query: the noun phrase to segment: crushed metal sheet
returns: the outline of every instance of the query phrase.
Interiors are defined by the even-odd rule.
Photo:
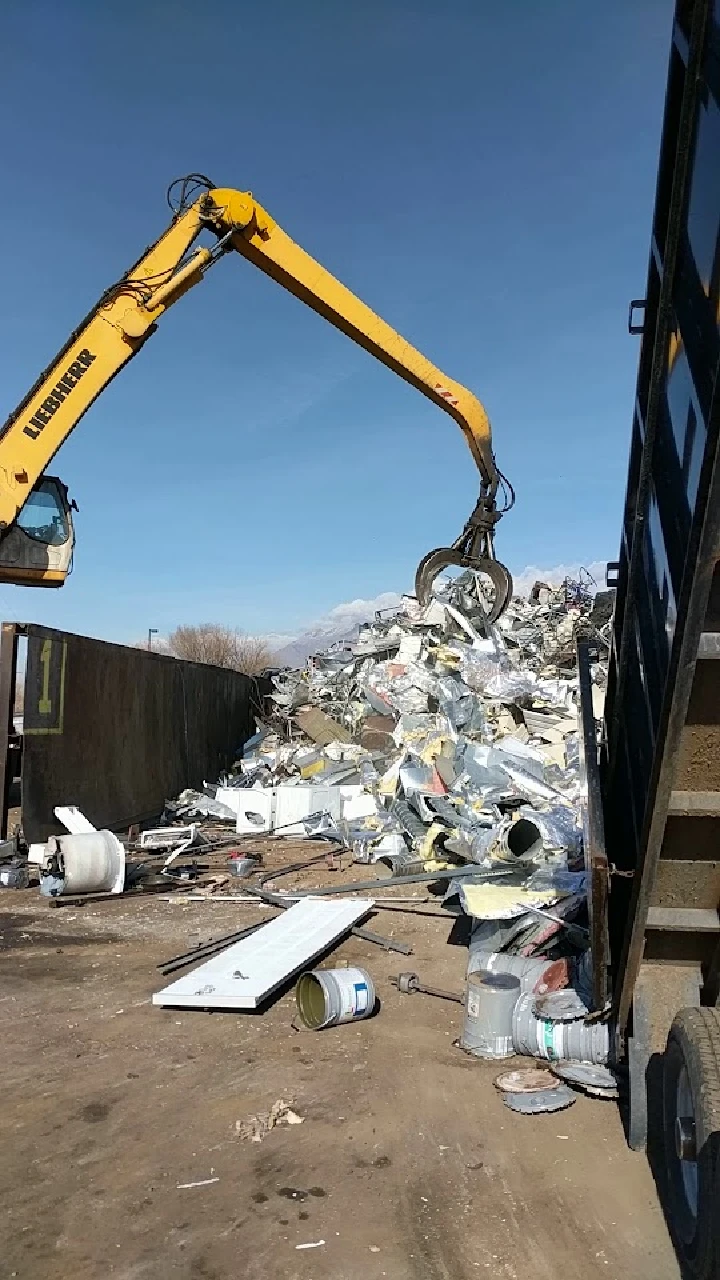
[[[236,819],[236,813],[226,805],[220,803],[214,798],[204,793],[188,788],[179,795],[175,801],[168,800],[165,805],[166,813],[174,817],[187,818],[202,817],[235,823]]]
[[[286,980],[326,951],[372,909],[372,899],[331,899],[306,897],[248,937],[243,939],[153,995],[153,1005],[205,1009],[254,1009]]]
[[[551,1063],[551,1070],[558,1077],[570,1084],[578,1087],[591,1095],[608,1099],[618,1098],[619,1094],[617,1077],[608,1067],[583,1062],[567,1061]]]
[[[532,906],[542,907],[556,901],[561,895],[561,891],[552,889],[531,891],[523,886],[510,886],[502,884],[477,884],[458,882],[460,899],[466,914],[478,919],[495,920],[505,920],[521,916]]]
[[[577,1100],[577,1095],[565,1085],[561,1084],[559,1088],[553,1087],[529,1093],[503,1093],[503,1100],[506,1107],[511,1110],[523,1114],[538,1114],[558,1111],[572,1106]]]
[[[539,994],[535,998],[533,1008],[537,1017],[554,1022],[568,1022],[586,1018],[589,1012],[588,1008],[578,993],[571,986],[563,989]]]

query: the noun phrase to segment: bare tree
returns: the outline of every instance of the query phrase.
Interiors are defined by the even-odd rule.
[[[252,675],[257,674],[273,664],[273,656],[264,640],[215,623],[204,623],[177,627],[168,638],[168,651],[178,658],[236,670]]]
[[[234,665],[237,670],[249,675],[256,675],[273,666],[276,661],[275,656],[261,637],[254,637],[237,631],[236,636],[236,656]]]

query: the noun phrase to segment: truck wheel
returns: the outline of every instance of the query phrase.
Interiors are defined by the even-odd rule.
[[[720,1229],[718,1225],[720,1195],[720,1011],[707,1008],[681,1010],[676,1016],[669,1033],[664,1064],[663,1108],[670,1224],[680,1258],[695,1280],[712,1280],[717,1274],[714,1268],[715,1256],[720,1263]]]

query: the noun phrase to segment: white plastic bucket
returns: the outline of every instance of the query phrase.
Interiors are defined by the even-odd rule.
[[[375,1004],[375,988],[370,976],[364,969],[350,967],[339,969],[315,970],[302,974],[296,986],[296,998],[300,1017],[307,1027],[316,1030],[368,1017],[373,1011]]]

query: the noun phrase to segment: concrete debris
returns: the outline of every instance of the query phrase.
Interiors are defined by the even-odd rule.
[[[236,1135],[243,1140],[247,1140],[258,1143],[273,1129],[279,1125],[298,1125],[303,1123],[305,1119],[291,1109],[289,1103],[281,1099],[277,1099],[267,1112],[262,1112],[251,1116],[246,1120],[237,1120],[234,1127]]]
[[[577,1100],[577,1095],[564,1084],[559,1088],[549,1088],[526,1093],[503,1093],[503,1100],[506,1107],[511,1110],[523,1114],[540,1114],[562,1110],[572,1106]]]
[[[551,1064],[551,1069],[554,1074],[569,1084],[591,1095],[608,1099],[616,1099],[619,1095],[618,1081],[615,1074],[607,1067],[600,1065],[595,1065],[585,1062],[566,1061]]]

